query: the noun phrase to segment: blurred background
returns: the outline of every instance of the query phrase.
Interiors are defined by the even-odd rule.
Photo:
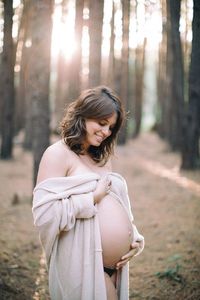
[[[5,0],[0,2],[0,174],[0,203],[2,220],[0,244],[3,248],[0,258],[0,299],[48,299],[46,284],[46,276],[43,258],[39,259],[40,247],[33,227],[30,209],[31,195],[41,157],[48,145],[59,138],[59,124],[63,116],[66,105],[77,98],[82,90],[99,85],[106,85],[112,88],[120,97],[128,114],[126,122],[119,135],[117,151],[117,157],[113,162],[116,169],[126,177],[130,188],[130,194],[139,199],[135,206],[136,216],[147,238],[146,254],[131,265],[130,282],[130,298],[143,299],[200,299],[198,258],[199,240],[198,234],[199,226],[200,167],[199,148],[200,124],[200,0],[194,0],[54,0]]]
[[[126,109],[129,113],[127,122],[120,134],[119,143],[124,144],[128,139],[137,137],[142,130],[154,129],[161,137],[166,139],[174,150],[179,150],[182,154],[182,167],[191,168],[199,167],[199,146],[200,98],[199,27],[199,1],[186,0],[178,1],[113,1],[109,0],[105,1],[22,1],[16,0],[1,2],[0,10],[1,16],[0,43],[1,81],[1,158],[7,158],[12,156],[12,146],[14,137],[23,131],[23,144],[26,149],[33,149],[36,167],[43,151],[49,143],[50,132],[56,133],[66,105],[76,98],[83,89],[103,84],[110,86],[120,95]],[[193,15],[193,3],[196,8]]]

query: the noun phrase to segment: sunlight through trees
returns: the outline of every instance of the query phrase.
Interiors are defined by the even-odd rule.
[[[1,80],[0,88],[1,146],[1,158],[7,158],[12,156],[12,146],[14,137],[20,132],[24,133],[23,145],[28,149],[33,149],[33,145],[40,144],[38,159],[45,148],[41,141],[47,139],[48,131],[57,133],[59,123],[66,105],[76,98],[82,89],[102,84],[108,85],[120,95],[128,113],[127,121],[119,136],[119,143],[124,144],[128,139],[137,137],[143,130],[155,129],[161,137],[166,139],[173,149],[180,151],[183,159],[182,166],[189,168],[199,168],[199,144],[200,94],[196,79],[200,76],[197,66],[200,59],[197,49],[199,45],[196,28],[198,22],[198,1],[187,0],[177,1],[129,0],[125,1],[115,0],[96,1],[88,0],[47,0],[51,5],[52,9],[48,11],[44,1],[14,0],[9,13],[7,6],[9,1],[0,1],[0,46]],[[37,126],[33,124],[36,113],[38,120],[35,124],[41,124],[46,119],[47,129],[40,141],[36,141],[33,132]],[[38,20],[36,25],[33,15],[33,5],[40,8],[37,13],[44,11],[44,15],[37,15]],[[31,103],[33,98],[38,100],[41,112],[37,114]],[[44,19],[45,13],[49,15],[52,25]],[[193,157],[195,152],[195,159],[188,160],[188,156]],[[41,40],[45,44],[40,48]],[[193,18],[193,4],[195,13]]]

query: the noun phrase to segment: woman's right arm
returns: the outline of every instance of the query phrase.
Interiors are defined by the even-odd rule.
[[[77,218],[92,218],[96,213],[96,209],[93,201],[93,192],[77,194],[71,194],[73,191],[73,187],[68,186],[64,177],[65,177],[73,163],[71,159],[73,155],[70,152],[68,156],[66,151],[63,156],[63,151],[52,146],[50,146],[45,152],[42,158],[39,169],[37,183],[40,184],[35,187],[33,195],[33,210],[34,223],[38,230],[40,235],[40,239],[45,250],[48,261],[50,256],[55,240],[61,231],[69,231],[74,227]],[[62,190],[58,189],[57,192],[57,185],[58,183],[60,188],[60,183],[64,184]],[[47,181],[45,179],[50,179],[54,176],[53,180]],[[95,182],[92,183],[95,189]],[[54,190],[53,184],[56,186]],[[55,178],[56,177],[62,177],[60,178]]]

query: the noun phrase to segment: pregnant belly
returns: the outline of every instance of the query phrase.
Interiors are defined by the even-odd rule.
[[[101,201],[98,205],[98,212],[100,228],[102,245],[103,253],[103,262],[104,266],[111,267],[115,267],[116,263],[120,261],[121,257],[125,254],[130,250],[130,245],[133,239],[132,225],[125,210],[119,202],[111,195],[106,195]]]

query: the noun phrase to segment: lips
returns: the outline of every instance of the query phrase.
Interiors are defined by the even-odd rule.
[[[104,138],[103,137],[96,134],[97,141],[100,143],[102,142]]]

